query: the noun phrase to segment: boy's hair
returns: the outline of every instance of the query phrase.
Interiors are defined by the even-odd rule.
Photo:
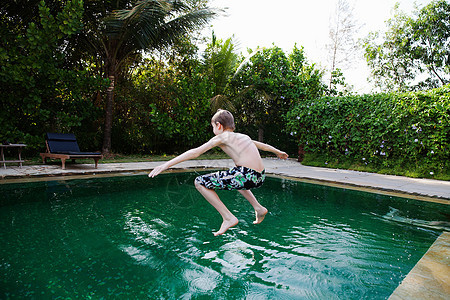
[[[219,109],[216,113],[212,118],[212,122],[217,123],[217,122],[221,124],[224,128],[225,129],[235,130],[235,126],[234,119],[233,115],[228,111],[226,110]]]

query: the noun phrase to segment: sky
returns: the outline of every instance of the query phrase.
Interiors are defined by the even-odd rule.
[[[227,8],[223,15],[210,22],[211,26],[205,29],[205,34],[211,35],[212,29],[219,39],[226,40],[234,35],[233,39],[238,46],[238,51],[245,55],[247,54],[247,48],[255,49],[259,47],[270,47],[274,44],[284,50],[286,54],[292,51],[295,44],[299,47],[303,46],[306,54],[307,60],[325,69],[328,65],[328,59],[329,55],[326,49],[326,44],[330,42],[329,37],[329,31],[330,21],[336,9],[337,0],[278,0],[274,1],[252,0],[210,0],[209,6],[219,8]],[[430,0],[348,0],[348,3],[354,7],[353,14],[355,21],[362,26],[355,38],[361,38],[367,36],[368,32],[385,30],[385,21],[392,17],[392,10],[396,2],[401,10],[410,15],[414,9],[415,4],[420,8],[430,3]],[[361,51],[361,53],[348,68],[343,70],[347,83],[354,86],[354,91],[361,93],[369,93],[373,87],[367,82],[370,72]]]

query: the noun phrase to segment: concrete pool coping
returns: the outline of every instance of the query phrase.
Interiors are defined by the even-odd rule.
[[[443,181],[430,179],[410,178],[401,176],[387,175],[355,171],[305,166],[293,159],[283,160],[272,158],[263,158],[267,174],[297,178],[302,180],[348,187],[354,187],[371,190],[375,192],[390,192],[402,194],[409,198],[419,197],[432,198],[428,200],[450,204],[450,181]],[[62,170],[60,164],[26,166],[19,167],[15,166],[7,166],[7,168],[0,168],[0,183],[4,183],[29,178],[86,175],[92,175],[131,172],[147,172],[162,163],[160,162],[135,162],[131,163],[119,163],[99,164],[96,170],[92,164],[68,163],[65,170]],[[218,160],[193,160],[183,162],[170,169],[228,168],[234,166],[231,159],[220,159]]]
[[[428,179],[422,179],[344,170],[304,166],[292,159],[286,160],[280,160],[272,158],[264,158],[264,162],[267,173],[273,176],[338,187],[365,191],[446,204],[450,204],[450,182]],[[443,232],[394,292],[389,299],[450,299],[450,232]],[[86,175],[102,177],[117,174],[127,174],[144,173],[158,166],[162,162],[137,162],[133,163],[122,163],[100,164],[96,170],[92,164],[66,164],[66,169],[62,170],[60,164],[10,167],[0,169],[0,184],[17,182],[47,180],[57,180],[61,177],[65,179]],[[171,170],[192,170],[228,168],[234,166],[232,160],[226,159],[219,160],[193,160],[184,162],[177,165]]]

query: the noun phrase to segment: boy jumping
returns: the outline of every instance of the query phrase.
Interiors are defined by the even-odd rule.
[[[282,159],[287,159],[288,155],[284,152],[277,149],[267,144],[251,140],[247,135],[234,132],[235,128],[233,115],[229,111],[223,110],[218,110],[216,114],[212,117],[211,123],[215,136],[204,144],[196,148],[189,150],[152,170],[149,176],[153,178],[163,171],[181,162],[196,158],[207,151],[215,147],[219,147],[232,159],[236,166],[226,171],[219,171],[214,173],[198,176],[195,180],[195,185],[197,189],[212,206],[221,214],[223,221],[219,231],[215,232],[214,236],[220,235],[224,233],[230,228],[238,224],[238,220],[228,209],[220,199],[215,191],[216,189],[231,190],[237,190],[248,200],[255,210],[256,220],[252,223],[257,224],[262,222],[268,210],[259,203],[253,194],[249,189],[260,187],[265,179],[265,169],[261,158],[258,149],[271,152],[275,154]]]

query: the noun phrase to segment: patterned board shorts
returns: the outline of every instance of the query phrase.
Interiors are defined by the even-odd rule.
[[[195,179],[195,183],[202,185],[209,189],[234,190],[246,190],[259,187],[262,185],[265,179],[265,169],[260,173],[252,169],[246,167],[238,166],[225,171],[220,171],[212,173],[199,176]]]

